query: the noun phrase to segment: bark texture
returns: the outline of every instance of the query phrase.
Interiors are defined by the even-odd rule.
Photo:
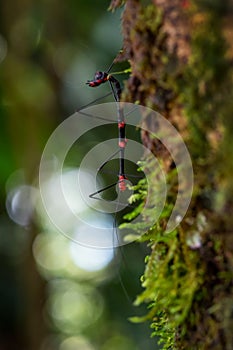
[[[132,73],[125,87],[124,100],[139,103],[157,110],[175,126],[186,141],[192,158],[195,180],[193,196],[189,211],[178,229],[169,238],[163,235],[163,222],[167,219],[165,214],[156,227],[152,228],[146,236],[151,246],[151,254],[148,258],[142,284],[145,290],[137,299],[137,303],[150,302],[150,312],[145,318],[150,319],[156,335],[159,335],[165,349],[225,349],[229,350],[233,348],[233,223],[232,215],[233,207],[232,195],[233,145],[232,139],[233,127],[232,117],[233,107],[232,61],[233,55],[233,2],[209,1],[176,1],[157,0],[146,2],[135,0],[126,0],[122,19],[122,28],[124,40],[123,51],[117,59],[130,61]],[[160,159],[167,174],[171,174],[174,165],[166,150],[157,139],[151,139],[149,134],[143,131],[142,136],[143,143]],[[145,120],[149,129],[156,133],[158,131],[152,120]],[[174,186],[169,200],[174,200],[176,193]],[[112,2],[112,8],[119,6],[120,2]],[[156,173],[156,169],[150,169],[152,175]]]

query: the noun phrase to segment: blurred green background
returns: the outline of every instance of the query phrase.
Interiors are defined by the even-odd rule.
[[[131,316],[145,312],[133,306],[132,302],[140,291],[139,279],[143,272],[146,248],[141,245],[131,244],[119,250],[101,252],[78,246],[57,232],[44,213],[38,194],[38,177],[40,158],[49,136],[57,126],[77,109],[109,91],[109,86],[91,90],[85,83],[88,79],[92,79],[95,71],[107,69],[121,47],[121,11],[113,13],[106,12],[110,2],[102,0],[96,3],[90,0],[61,2],[55,1],[20,1],[0,2],[0,66],[1,81],[0,128],[0,189],[1,201],[0,226],[0,350],[22,349],[29,350],[78,350],[119,350],[156,349],[156,341],[150,338],[149,324],[131,324],[127,319]],[[51,182],[53,187],[54,206],[57,200],[54,177]],[[71,186],[68,175],[67,185]]]

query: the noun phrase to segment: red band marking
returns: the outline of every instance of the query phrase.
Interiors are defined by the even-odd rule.
[[[126,182],[125,184],[126,177],[123,175],[119,175],[119,188],[121,192],[122,190],[122,192],[126,190]]]
[[[119,141],[118,145],[119,145],[120,148],[125,148],[126,146],[126,144],[127,140],[122,140],[124,141]]]
[[[124,128],[126,124],[125,123],[124,121],[118,123],[118,128]]]

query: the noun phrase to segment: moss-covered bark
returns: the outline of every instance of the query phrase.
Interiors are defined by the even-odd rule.
[[[132,70],[132,74],[125,87],[124,100],[131,102],[137,101],[158,111],[175,125],[187,143],[192,158],[195,177],[194,191],[190,208],[185,218],[177,230],[169,234],[164,234],[164,223],[166,215],[143,237],[151,246],[151,254],[148,258],[142,284],[145,290],[137,299],[137,303],[145,302],[149,304],[149,314],[145,317],[151,320],[154,333],[160,336],[165,349],[228,349],[233,349],[233,214],[232,187],[233,159],[233,126],[232,117],[233,109],[232,58],[233,27],[232,4],[218,0],[188,1],[177,0],[173,1],[159,0],[150,1],[126,0],[122,20],[124,43],[123,52],[119,58],[129,60]],[[172,160],[168,161],[167,149],[160,147],[159,141],[150,139],[150,135],[144,132],[141,137],[144,143],[161,161],[167,174],[172,174],[173,168]],[[112,1],[112,8],[122,5],[122,1]],[[168,200],[175,201],[175,188]],[[156,127],[153,123],[148,127],[156,133]],[[155,173],[155,169],[151,168],[151,174]]]

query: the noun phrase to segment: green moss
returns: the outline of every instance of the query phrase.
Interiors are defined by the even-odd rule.
[[[207,136],[209,131],[216,128],[217,121],[222,114],[223,92],[223,84],[225,84],[225,80],[228,68],[228,64],[225,58],[225,54],[226,46],[219,29],[221,24],[218,14],[216,13],[211,16],[205,14],[206,18],[203,22],[194,32],[192,39],[192,55],[189,64],[183,73],[183,78],[180,82],[180,95],[185,107],[185,112],[189,119],[189,124],[192,142],[192,152],[194,156],[202,154],[205,158],[208,150],[206,146],[208,143]]]

